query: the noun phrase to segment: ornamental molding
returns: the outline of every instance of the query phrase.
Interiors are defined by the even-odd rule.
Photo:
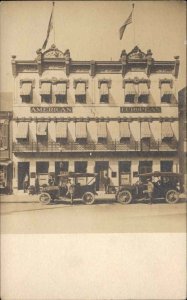
[[[103,78],[103,79],[98,80],[98,88],[101,88],[101,84],[104,83],[106,83],[109,89],[111,88],[112,80],[111,79],[107,79]]]
[[[20,89],[24,83],[31,83],[31,87],[34,88],[35,86],[35,79],[21,79],[20,82]]]
[[[162,84],[166,84],[164,83],[168,84],[166,83],[170,84],[170,87],[173,88],[173,79],[169,79],[165,78],[164,79],[160,79],[159,82],[159,88],[161,88]]]
[[[133,59],[131,60],[139,60],[146,59],[147,57],[146,53],[142,52],[138,46],[135,46],[132,50],[132,51],[127,54],[127,59],[129,60]]]
[[[123,88],[125,88],[125,85],[129,83],[138,84],[143,83],[147,84],[147,85],[150,90],[150,86],[151,82],[150,80],[145,78],[141,78],[135,77],[134,79],[128,78],[130,79],[124,79],[123,82]]]
[[[39,49],[36,51],[37,55],[37,60],[43,60],[47,59],[45,60],[52,59],[63,59],[65,61],[69,61],[70,59],[70,53],[69,49],[65,50],[65,52],[63,52],[56,47],[57,46],[53,44],[49,49],[42,53],[42,49]]]
[[[88,87],[88,80],[80,78],[77,79],[74,79],[73,84],[74,89],[76,89],[77,84],[80,83],[85,83],[86,90]]]

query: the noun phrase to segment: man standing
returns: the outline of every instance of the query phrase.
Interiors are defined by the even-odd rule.
[[[108,194],[109,193],[110,179],[108,175],[106,173],[104,179],[105,193]]]
[[[147,191],[150,202],[151,205],[152,203],[152,196],[154,188],[154,186],[151,180],[152,179],[147,179]]]

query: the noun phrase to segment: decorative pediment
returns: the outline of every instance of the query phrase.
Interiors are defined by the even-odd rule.
[[[70,60],[70,52],[68,48],[64,53],[61,51],[53,44],[49,49],[42,53],[42,50],[41,49],[37,50],[38,58],[41,56],[42,56],[42,59],[56,59],[60,58],[66,60]]]
[[[137,60],[146,59],[146,54],[140,50],[138,46],[135,46],[131,52],[129,52],[127,56],[129,60],[130,59]]]

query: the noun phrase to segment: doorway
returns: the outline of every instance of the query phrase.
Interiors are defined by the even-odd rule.
[[[23,190],[24,188],[24,181],[26,176],[28,176],[29,179],[30,169],[30,163],[28,162],[18,162],[18,190]],[[28,183],[29,185],[29,182]]]
[[[105,188],[104,181],[105,183],[104,176],[107,175],[108,175],[109,163],[108,161],[96,161],[95,166],[95,172],[99,175],[96,178],[96,190],[103,191],[105,190]]]
[[[130,184],[131,182],[131,161],[119,161],[119,185],[123,185]]]
[[[49,162],[47,161],[39,161],[41,162],[36,162],[36,172],[38,176],[39,180],[39,185],[41,186],[45,184],[46,185],[48,185],[49,173],[48,175],[49,167]]]

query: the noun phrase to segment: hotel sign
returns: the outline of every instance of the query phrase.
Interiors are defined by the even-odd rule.
[[[161,113],[161,107],[157,107],[153,106],[155,107],[120,107],[120,113]]]
[[[40,107],[31,107],[30,109],[31,113],[71,113],[73,112],[72,107],[44,107],[38,106]]]

